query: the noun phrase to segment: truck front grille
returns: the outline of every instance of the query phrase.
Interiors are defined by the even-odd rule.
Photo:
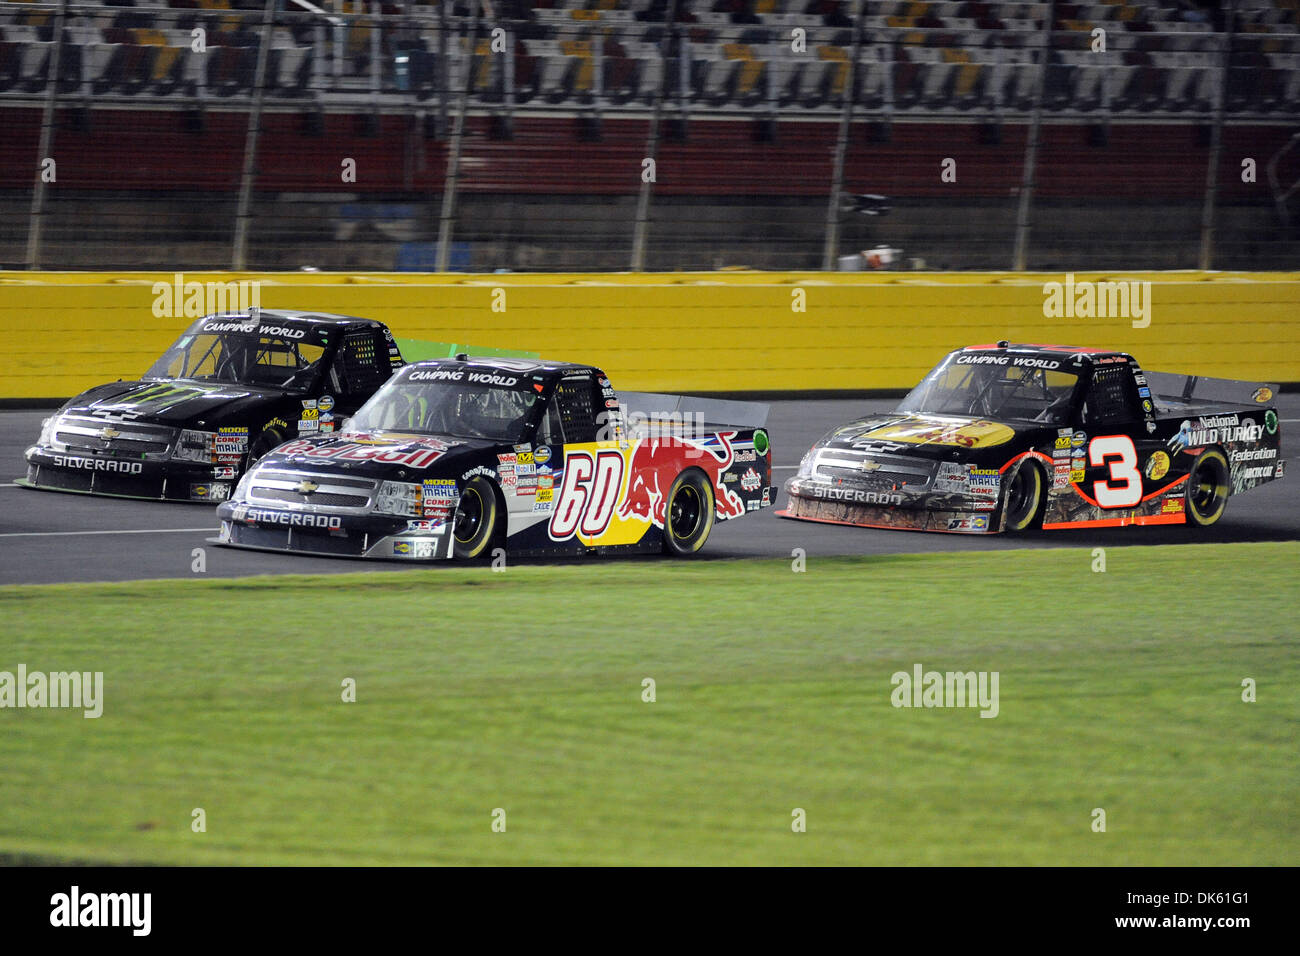
[[[152,456],[165,457],[177,435],[176,429],[165,426],[134,423],[127,421],[67,416],[57,420],[53,433],[54,441],[79,451],[134,457]]]
[[[321,513],[344,513],[359,514],[369,512],[378,483],[374,480],[302,471],[278,470],[255,470],[250,480],[247,495],[249,504],[275,506]]]

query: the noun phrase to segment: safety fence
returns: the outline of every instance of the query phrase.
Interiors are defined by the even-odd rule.
[[[1293,268],[1300,255],[1295,186],[1300,177],[1300,25],[1293,0],[1244,0],[1201,8],[1142,0],[1096,3],[831,0],[568,0],[418,3],[328,2],[193,0],[164,5],[61,2],[0,4],[0,183],[0,263],[26,268],[221,268],[442,271],[763,268]]]

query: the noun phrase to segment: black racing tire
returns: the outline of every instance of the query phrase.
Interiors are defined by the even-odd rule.
[[[1007,489],[1004,505],[1005,515],[1004,529],[1010,534],[1022,534],[1037,529],[1041,524],[1046,499],[1043,472],[1033,461],[1026,461],[1017,468]]]
[[[498,533],[502,523],[503,506],[492,482],[482,475],[476,475],[467,482],[461,494],[453,529],[455,558],[465,560],[479,559],[489,554],[489,550],[498,539]]]
[[[287,440],[279,429],[269,428],[263,430],[250,445],[248,450],[245,470],[249,469],[273,449]]]
[[[665,502],[663,537],[663,553],[685,558],[696,553],[705,545],[715,520],[715,504],[713,490],[705,476],[700,471],[692,470],[678,475],[671,486]]]
[[[1185,505],[1187,524],[1196,527],[1208,527],[1214,525],[1224,513],[1230,492],[1230,469],[1224,453],[1215,447],[1202,452],[1193,463],[1189,471]]]

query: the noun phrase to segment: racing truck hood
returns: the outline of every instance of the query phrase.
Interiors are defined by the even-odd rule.
[[[1047,428],[1039,425],[1026,426],[967,417],[894,412],[867,417],[836,428],[819,441],[817,447],[850,450],[860,453],[881,453],[910,456],[931,460],[952,460],[980,455],[987,450],[1008,444],[1019,435]]]
[[[383,431],[370,432],[352,432],[295,439],[280,446],[259,461],[256,468],[288,468],[328,474],[342,474],[380,479],[413,481],[428,478],[459,477],[464,470],[485,460],[484,453],[513,447],[489,440],[477,440],[441,435],[417,435]]]
[[[258,388],[232,383],[209,383],[185,380],[119,382],[100,386],[83,393],[72,400],[61,411],[65,414],[92,414],[128,417],[136,421],[177,427],[200,422],[211,426],[229,418],[237,418],[249,405],[282,399],[285,393],[278,390]]]

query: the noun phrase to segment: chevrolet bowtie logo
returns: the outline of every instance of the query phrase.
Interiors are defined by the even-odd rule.
[[[110,441],[121,436],[121,432],[109,426],[104,428],[98,433],[98,437],[105,441]]]
[[[882,465],[878,462],[869,460],[864,460],[859,464],[860,469],[865,472],[872,472],[879,469]]]
[[[308,495],[319,489],[319,484],[309,480],[303,480],[296,486],[295,490],[299,493],[304,495]]]

